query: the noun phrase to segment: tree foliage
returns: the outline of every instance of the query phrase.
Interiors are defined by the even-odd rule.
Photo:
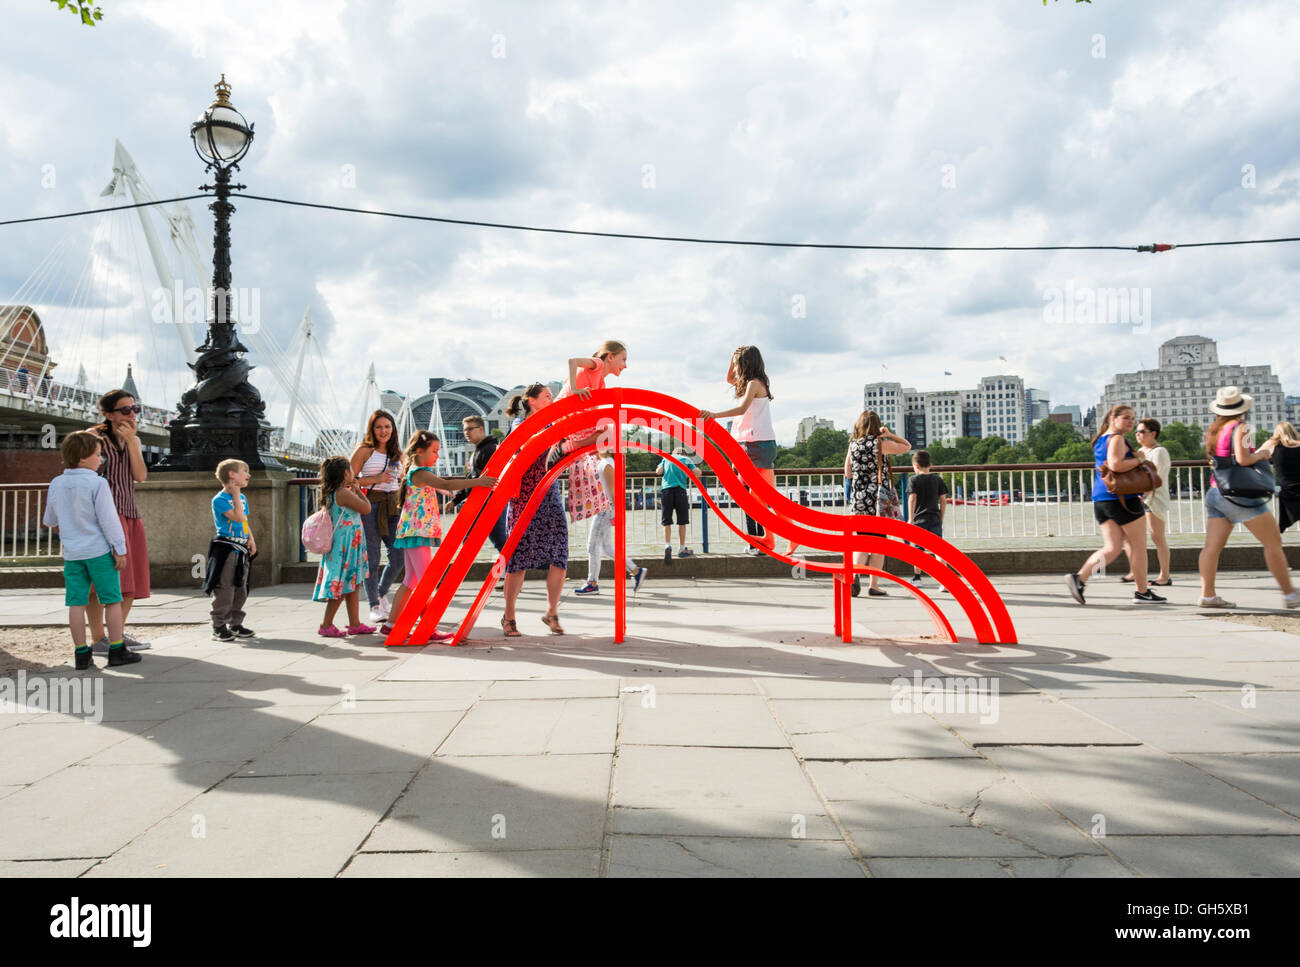
[[[99,6],[93,3],[93,0],[50,0],[50,2],[56,3],[60,10],[66,9],[78,16],[82,24],[93,27],[104,16]]]

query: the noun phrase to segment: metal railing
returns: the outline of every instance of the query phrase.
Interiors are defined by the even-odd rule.
[[[46,504],[49,484],[0,484],[0,559],[19,560],[55,557],[61,555],[61,545],[56,533],[41,524]]]
[[[967,549],[1049,547],[1052,541],[1080,544],[1100,540],[1090,501],[1093,469],[1089,464],[1027,464],[1023,465],[935,467],[948,486],[950,503],[944,524],[944,537]],[[0,484],[0,559],[15,560],[56,557],[60,553],[58,538],[40,524],[48,484]],[[1170,471],[1171,505],[1166,529],[1171,544],[1198,544],[1205,531],[1204,493],[1211,476],[1202,461],[1178,461]],[[626,500],[629,556],[659,555],[664,545],[658,490],[662,479],[650,472],[627,472]],[[836,514],[849,514],[848,493],[841,470],[827,468],[778,469],[775,486],[794,502]],[[748,544],[721,521],[692,486],[687,543],[697,553],[740,553]],[[720,510],[743,534],[744,514],[707,471],[700,476]],[[299,525],[319,507],[315,478],[301,478],[287,482],[296,492]],[[570,556],[585,558],[588,524],[580,522],[569,526]],[[904,496],[910,469],[895,468],[895,485]],[[1300,542],[1300,528],[1282,535],[1287,543]],[[675,549],[679,543],[677,523],[671,525],[669,537]],[[455,515],[447,512],[442,519],[446,533]],[[489,560],[495,552],[488,544],[479,556]],[[309,561],[308,553],[298,545],[297,560]]]
[[[48,377],[16,370],[0,368],[0,393],[34,406],[44,412],[81,418],[90,423],[100,422],[103,418],[98,409],[98,394],[85,387],[72,386],[54,381]],[[175,416],[175,412],[141,404],[140,422],[160,427],[165,425]]]

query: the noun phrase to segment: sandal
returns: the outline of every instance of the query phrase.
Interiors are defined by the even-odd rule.
[[[1119,579],[1121,583],[1135,583],[1135,578],[1130,576],[1121,576]]]
[[[558,614],[554,615],[544,615],[541,620],[550,630],[552,634],[559,635],[565,634],[564,630],[559,623]]]
[[[522,633],[518,630],[516,621],[507,619],[503,617],[501,620],[501,624],[505,637],[520,637]]]
[[[1165,587],[1169,586],[1173,584],[1171,577],[1168,581],[1164,582],[1154,581],[1150,581],[1149,584],[1156,586]]]

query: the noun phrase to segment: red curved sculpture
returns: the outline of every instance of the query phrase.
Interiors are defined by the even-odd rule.
[[[537,430],[525,422],[498,447],[483,473],[500,479],[495,489],[474,488],[396,622],[386,644],[399,647],[409,638],[420,643],[435,629],[510,498],[517,493],[523,472],[557,443],[575,431],[596,425],[608,430],[608,446],[615,451],[615,493],[625,493],[624,449],[633,448],[657,453],[681,467],[726,525],[764,553],[806,570],[834,574],[834,631],[845,642],[852,641],[850,585],[855,574],[874,574],[900,584],[924,604],[940,636],[952,643],[958,640],[953,627],[936,603],[914,584],[883,571],[853,564],[853,552],[884,555],[915,566],[949,592],[968,620],[975,640],[982,644],[1016,643],[1017,637],[1007,609],[991,583],[966,555],[947,541],[909,523],[874,516],[833,514],[794,503],[761,477],[739,444],[714,420],[698,421],[697,409],[674,397],[648,390],[618,388],[593,392],[587,400],[573,395],[548,406]],[[734,502],[771,534],[791,540],[804,548],[843,555],[843,564],[825,564],[779,554],[744,533],[721,512],[696,475],[673,456],[649,445],[623,441],[621,430],[628,425],[653,427],[689,445],[699,454]],[[539,483],[450,643],[455,645],[467,637],[547,489],[569,464],[597,448],[594,444],[566,455]],[[615,499],[615,575],[624,573],[626,501]],[[626,590],[624,581],[615,580],[615,643],[624,641],[626,630]]]

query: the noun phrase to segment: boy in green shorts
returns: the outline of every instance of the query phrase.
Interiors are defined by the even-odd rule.
[[[76,431],[67,435],[60,448],[66,470],[50,483],[43,523],[58,532],[64,559],[65,602],[69,609],[69,625],[75,648],[75,666],[79,671],[93,667],[92,654],[86,642],[86,609],[92,584],[105,613],[109,642],[108,667],[113,667],[141,662],[142,656],[125,648],[123,638],[122,594],[118,574],[126,562],[126,540],[107,481],[96,473],[102,461],[100,437],[88,431]]]

